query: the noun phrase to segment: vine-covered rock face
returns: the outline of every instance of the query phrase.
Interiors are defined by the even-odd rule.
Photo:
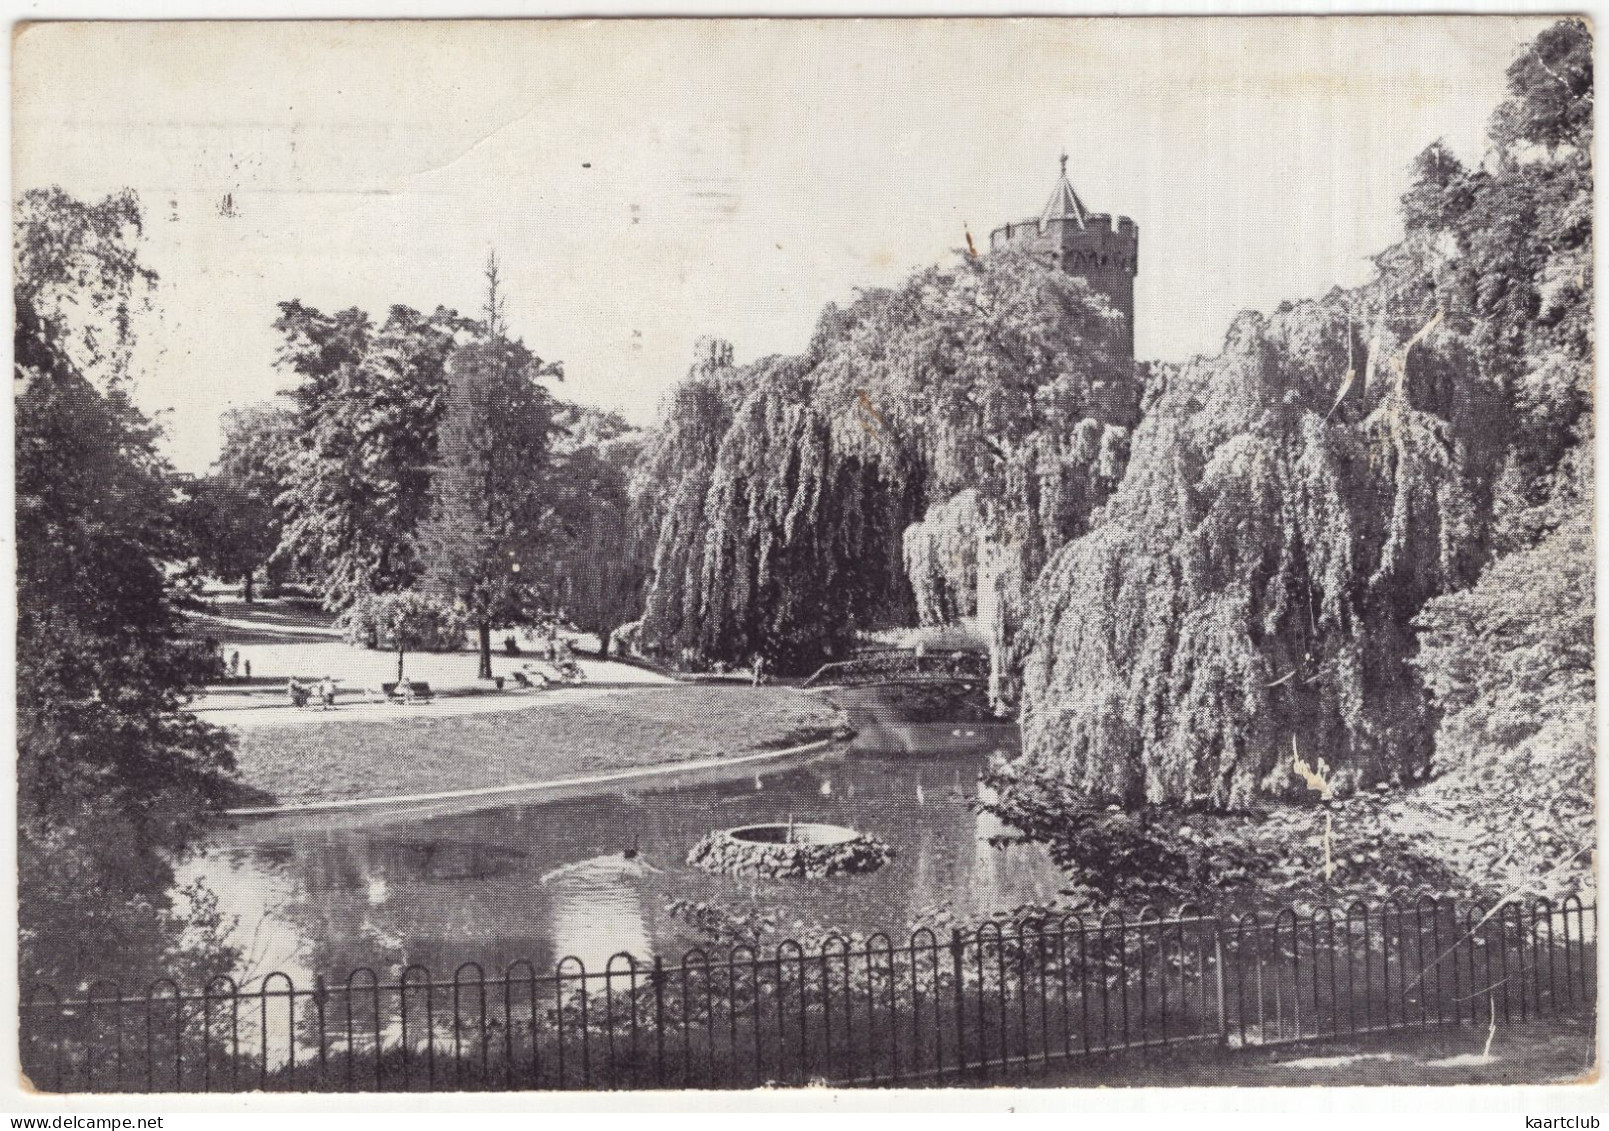
[[[745,835],[755,830],[736,829],[713,832],[701,839],[689,852],[686,863],[714,873],[785,878],[815,879],[846,873],[867,873],[877,870],[894,857],[894,849],[876,836],[851,832],[847,837],[823,843],[811,843],[805,840],[764,840]]]

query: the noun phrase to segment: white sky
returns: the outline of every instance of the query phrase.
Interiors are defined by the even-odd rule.
[[[294,298],[328,311],[359,305],[380,320],[391,303],[478,309],[483,258],[494,245],[505,265],[511,326],[540,354],[566,363],[562,394],[651,423],[660,395],[686,371],[695,337],[709,333],[733,340],[739,360],[804,347],[822,305],[902,278],[1000,223],[1036,214],[1051,190],[1063,146],[1074,185],[1090,208],[1131,215],[1140,227],[1137,354],[1172,359],[1215,349],[1234,314],[1363,279],[1368,257],[1400,234],[1395,208],[1412,156],[1437,137],[1475,157],[1508,63],[1547,18],[1380,18],[484,23],[38,25],[15,39],[14,188],[55,184],[87,198],[132,185],[149,211],[145,261],[160,273],[161,326],[146,326],[138,396],[167,420],[176,463],[200,471],[216,453],[220,412],[267,397],[284,383],[273,367],[275,302]]]

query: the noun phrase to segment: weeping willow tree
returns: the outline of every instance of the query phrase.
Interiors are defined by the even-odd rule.
[[[1480,373],[1454,335],[1413,328],[1437,321],[1435,309],[1379,314],[1371,327],[1349,329],[1360,295],[1337,294],[1269,317],[1241,316],[1218,357],[1197,360],[1172,372],[1136,435],[1128,473],[1094,532],[1061,551],[1035,587],[1027,630],[1022,721],[1026,756],[1070,779],[1080,792],[1100,799],[1242,805],[1262,786],[1279,789],[1295,783],[1294,758],[1328,759],[1332,786],[1421,771],[1428,752],[1429,722],[1421,691],[1403,664],[1413,641],[1409,621],[1427,598],[1469,579],[1481,457],[1453,434],[1457,402],[1481,397]]]
[[[1493,555],[1523,536],[1512,514],[1533,514],[1566,459],[1560,452],[1589,424],[1589,306],[1591,38],[1570,20],[1547,33],[1510,69],[1511,96],[1493,116],[1494,151],[1480,169],[1466,170],[1438,144],[1420,157],[1404,208],[1406,238],[1379,256],[1369,285],[1236,321],[1221,353],[1157,373],[1124,479],[1092,531],[1057,554],[1034,587],[1021,644],[1023,771],[1089,800],[1242,807],[1257,793],[1300,794],[1424,776],[1433,756],[1440,711],[1412,663],[1418,644],[1413,620],[1430,601],[1470,586]],[[1454,651],[1438,638],[1436,656]]]
[[[653,625],[653,635],[640,638],[651,650],[691,649],[703,612],[698,580],[705,534],[704,503],[720,442],[729,427],[738,399],[730,345],[715,339],[701,339],[697,358],[686,379],[672,390],[661,410],[660,426],[639,461],[631,483],[631,522],[639,543],[649,548],[652,582],[646,595],[643,625]]]
[[[927,625],[973,622],[980,629],[992,656],[991,697],[998,703],[1007,691],[1000,685],[1007,650],[1023,618],[1027,592],[1055,549],[1083,533],[1095,508],[1105,500],[1120,477],[1127,458],[1128,428],[1083,418],[1068,439],[1041,432],[1001,457],[1002,478],[996,499],[971,486],[929,507],[922,519],[906,528],[903,544],[905,568],[916,599],[920,623]]]
[[[1027,586],[1049,555],[1083,530],[1120,475],[1139,389],[1122,354],[1120,318],[1087,285],[1020,251],[920,271],[898,289],[863,293],[850,307],[825,310],[809,348],[800,356],[768,358],[737,370],[721,350],[703,359],[666,405],[664,424],[638,475],[638,510],[656,553],[641,637],[660,651],[738,662],[758,653],[782,670],[800,671],[845,652],[857,630],[873,625],[982,617],[1000,642],[1014,629]]]

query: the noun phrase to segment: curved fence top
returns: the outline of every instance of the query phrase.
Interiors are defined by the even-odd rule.
[[[612,954],[605,965],[589,967],[576,955],[561,956],[543,973],[529,958],[518,958],[498,969],[470,960],[436,972],[416,962],[384,973],[371,965],[358,966],[341,977],[316,978],[324,993],[401,989],[447,988],[539,980],[572,983],[627,978],[649,972],[703,971],[713,967],[796,961],[801,955],[862,958],[897,951],[949,951],[957,947],[995,946],[1021,938],[1054,935],[1121,936],[1182,927],[1223,930],[1227,936],[1320,928],[1399,932],[1416,920],[1437,921],[1443,917],[1463,930],[1533,925],[1544,931],[1555,920],[1576,939],[1596,941],[1596,907],[1572,895],[1553,903],[1545,899],[1483,907],[1425,895],[1408,904],[1389,899],[1372,907],[1356,900],[1343,910],[1323,905],[1302,911],[1288,905],[1271,911],[1210,910],[1188,901],[1171,912],[1146,905],[1136,916],[1111,907],[1097,915],[1058,911],[1039,917],[984,921],[970,928],[937,929],[924,925],[913,928],[900,943],[886,930],[849,936],[833,930],[810,943],[791,938],[733,943],[721,948],[692,947],[680,956],[639,956],[623,951]],[[22,996],[22,1009],[58,1008],[65,1004],[183,998],[196,1001],[299,995],[309,990],[283,971],[273,971],[241,983],[225,973],[211,976],[197,990],[186,989],[167,976],[140,983],[131,992],[115,979],[100,977],[63,990],[48,983],[32,983]]]
[[[1573,900],[1463,909],[1450,900],[1418,899],[1366,907],[1207,912],[1197,907],[1017,916],[946,931],[920,925],[898,946],[886,932],[742,942],[714,951],[692,948],[679,959],[617,952],[592,968],[567,955],[544,974],[523,958],[496,971],[471,960],[453,966],[359,967],[342,980],[317,976],[309,988],[280,971],[240,984],[221,976],[190,992],[164,977],[129,995],[110,982],[29,988],[20,1009],[23,1065],[31,1081],[47,1091],[162,1092],[256,1089],[376,1091],[757,1086],[832,1081],[854,1084],[1003,1072],[1052,1060],[1190,1040],[1237,1048],[1444,1025],[1489,1026],[1542,1017],[1589,1016],[1596,1006],[1596,908]]]

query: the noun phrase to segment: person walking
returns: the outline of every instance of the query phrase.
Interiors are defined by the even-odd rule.
[[[231,679],[238,678],[240,671],[241,657],[239,651],[235,650],[231,655],[229,666],[229,675]]]
[[[320,683],[319,692],[321,703],[324,710],[334,709],[335,701],[335,685],[333,679],[327,674]]]

